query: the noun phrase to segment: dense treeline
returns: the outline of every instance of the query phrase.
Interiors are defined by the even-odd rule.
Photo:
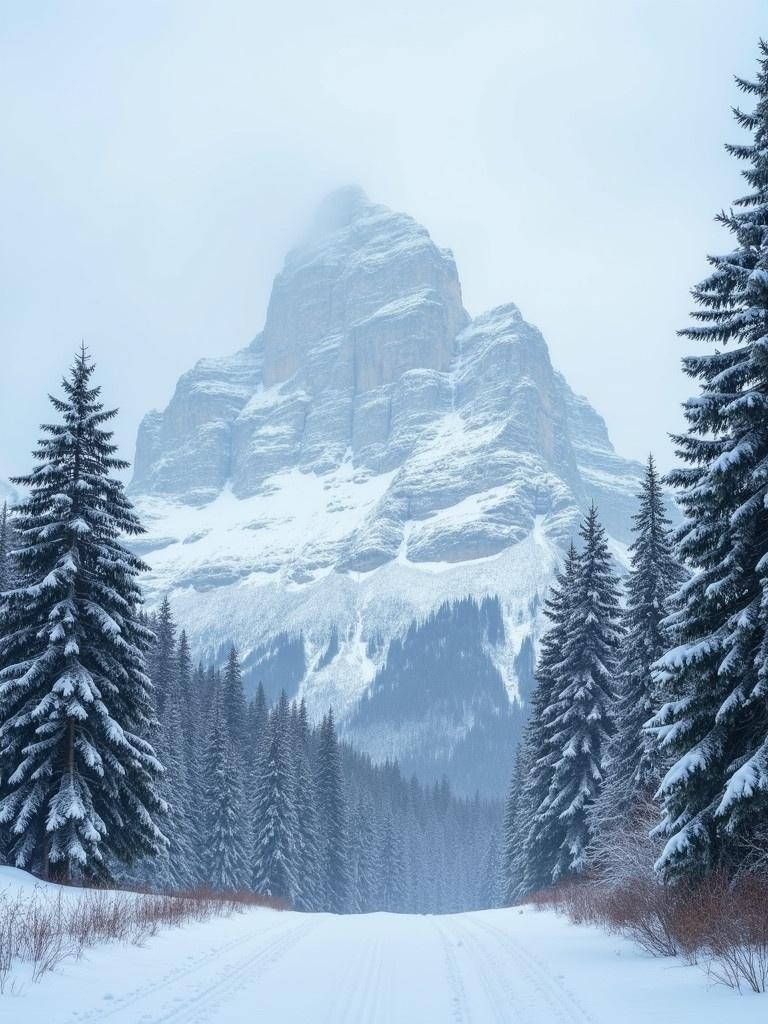
[[[651,669],[669,644],[667,613],[670,596],[688,575],[674,555],[672,534],[655,465],[649,460],[634,521],[635,533],[630,549],[631,567],[625,583],[623,609],[620,603],[620,586],[604,532],[594,505],[581,525],[579,550],[572,544],[544,606],[551,626],[542,641],[528,723],[518,753],[504,817],[503,890],[506,901],[514,901],[536,890],[611,862],[616,846],[624,843],[639,809],[644,809],[661,780],[666,760],[655,736],[644,727],[664,697]]]
[[[253,890],[305,910],[354,911],[457,910],[479,905],[483,899],[482,852],[499,810],[493,803],[455,799],[445,783],[428,788],[402,778],[396,765],[375,766],[338,741],[332,710],[314,727],[301,700],[289,702],[284,691],[270,707],[262,687],[247,701],[237,652],[233,648],[223,668],[193,666],[186,633],[178,630],[168,600],[150,618],[142,611],[139,578],[145,567],[121,541],[143,531],[115,473],[125,468],[105,427],[116,413],[104,409],[92,380],[94,368],[83,349],[62,384],[64,397],[51,399],[60,421],[44,426],[32,473],[18,480],[28,495],[10,515],[5,507],[0,518],[0,857],[49,878],[116,879],[169,889]]]
[[[178,632],[167,598],[147,623],[157,639],[148,659],[158,713],[156,747],[167,772],[162,785],[169,808],[161,823],[172,844],[160,857],[139,865],[131,879],[179,889],[202,884],[225,889],[250,889],[281,898],[304,910],[448,912],[483,905],[483,859],[488,834],[500,814],[496,803],[454,798],[447,783],[427,787],[403,778],[396,764],[377,765],[338,739],[331,710],[317,727],[309,723],[304,700],[289,701],[284,694],[269,708],[262,685],[251,700],[246,699],[237,651],[231,649],[224,668],[192,666],[185,631]]]
[[[742,162],[748,191],[717,219],[736,237],[733,251],[709,258],[712,274],[694,289],[694,325],[679,333],[693,341],[716,343],[718,349],[684,358],[683,370],[700,388],[684,405],[688,431],[675,438],[681,465],[668,476],[683,513],[682,525],[673,533],[664,513],[654,466],[649,464],[635,525],[624,610],[620,610],[606,542],[593,510],[583,527],[581,551],[572,550],[552,590],[546,609],[551,628],[542,645],[531,715],[506,806],[503,879],[506,899],[513,900],[568,876],[592,875],[600,883],[631,887],[639,879],[694,886],[721,880],[744,886],[744,876],[768,875],[768,44],[761,41],[757,80],[736,82],[756,102],[753,112],[735,111],[736,120],[751,136],[748,142],[726,148]]]

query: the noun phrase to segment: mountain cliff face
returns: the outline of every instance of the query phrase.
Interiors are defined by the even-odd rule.
[[[499,778],[507,772],[547,583],[582,510],[594,499],[619,552],[626,539],[641,466],[616,456],[601,418],[552,366],[544,339],[512,303],[471,319],[463,307],[455,262],[413,219],[372,202],[355,187],[329,196],[304,242],[290,253],[274,284],[263,331],[242,351],[228,358],[203,360],[181,378],[167,410],[145,416],[138,435],[132,492],[149,531],[139,548],[152,567],[151,594],[168,592],[200,655],[214,658],[233,640],[244,653],[252,681],[265,677],[302,692],[316,714],[332,703],[348,735],[379,757],[396,756],[425,775],[444,770],[461,789],[477,784],[471,757],[496,758]],[[417,697],[431,671],[427,663],[447,674],[450,699]],[[466,669],[440,655],[459,623],[464,635]],[[420,635],[434,654],[416,659]],[[498,608],[498,624],[489,632],[488,608]],[[399,692],[402,713],[393,713],[393,693]]]

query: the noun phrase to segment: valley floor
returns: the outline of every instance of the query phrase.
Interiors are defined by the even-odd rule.
[[[36,985],[19,977],[15,993],[0,996],[0,1020],[28,1024],[273,1024],[585,1024],[687,1024],[718,1024],[731,1019],[743,1024],[767,1020],[768,998],[710,986],[701,970],[676,961],[652,959],[624,941],[590,928],[576,927],[548,912],[512,909],[440,917],[378,914],[340,917],[257,910],[161,933],[142,946],[108,945],[89,950],[80,960],[65,962]]]

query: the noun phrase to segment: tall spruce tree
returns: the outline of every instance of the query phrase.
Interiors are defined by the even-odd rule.
[[[293,759],[294,749],[290,732],[288,700],[283,690],[277,707],[270,716],[267,744],[260,760],[253,810],[254,832],[253,863],[253,887],[257,892],[282,899],[293,905],[301,894],[301,880],[298,874],[301,851],[299,839],[299,820],[296,807],[296,779]]]
[[[535,673],[536,685],[532,695],[528,720],[517,758],[506,806],[502,843],[503,900],[509,904],[529,893],[551,883],[553,872],[565,834],[565,824],[556,816],[549,813],[548,798],[553,775],[561,754],[555,722],[555,700],[560,680],[559,668],[563,660],[579,564],[575,547],[571,543],[562,567],[548,593],[544,608],[549,627],[542,639]]]
[[[267,734],[268,720],[268,714],[265,693],[262,683],[259,683],[255,695],[248,705],[247,716],[246,764],[250,774],[254,772]]]
[[[639,498],[639,508],[634,517],[634,538],[630,547],[631,569],[626,585],[626,605],[623,617],[623,634],[620,657],[619,698],[616,705],[616,743],[612,743],[611,772],[618,771],[621,762],[633,791],[646,791],[658,784],[660,776],[658,747],[653,736],[644,730],[644,726],[658,706],[651,668],[668,647],[668,638],[664,624],[670,599],[688,575],[675,555],[670,521],[665,511],[663,495],[653,459],[650,455]]]
[[[696,324],[681,332],[685,337],[724,346],[709,353],[683,359],[684,372],[700,385],[700,393],[685,404],[688,433],[674,438],[684,466],[670,474],[686,517],[678,536],[680,554],[696,572],[680,590],[670,622],[673,646],[658,663],[658,681],[668,698],[654,720],[663,753],[674,761],[662,783],[663,819],[657,831],[667,842],[657,865],[666,877],[693,876],[718,866],[730,870],[739,862],[742,844],[765,826],[768,809],[768,335],[768,43],[761,41],[756,81],[736,80],[741,90],[755,100],[754,111],[735,110],[736,121],[752,135],[747,143],[725,147],[746,165],[742,172],[750,190],[716,219],[734,235],[735,248],[727,254],[708,257],[713,271],[694,291]]]
[[[521,888],[521,877],[523,872],[522,853],[522,835],[526,822],[526,817],[522,811],[521,795],[526,783],[524,748],[524,740],[520,740],[516,753],[513,770],[504,805],[501,834],[499,895],[502,905],[509,906],[514,903]]]
[[[388,812],[384,815],[379,834],[380,839],[379,860],[381,873],[380,896],[382,910],[397,913],[405,910],[406,886],[405,860],[402,835],[395,823],[392,813]]]
[[[16,575],[13,551],[15,545],[13,524],[7,502],[4,501],[0,514],[0,594],[16,585]]]
[[[0,670],[0,820],[11,834],[10,856],[17,865],[43,873],[85,878],[108,876],[115,862],[126,864],[160,852],[167,843],[155,821],[163,806],[157,784],[162,769],[147,738],[152,727],[152,694],[144,657],[153,636],[139,619],[140,593],[137,580],[144,565],[119,542],[121,534],[138,535],[143,530],[115,474],[126,467],[104,426],[117,412],[105,410],[91,379],[94,368],[83,347],[62,385],[64,398],[50,397],[61,421],[46,425],[34,454],[37,464],[30,474],[17,480],[30,494],[17,508],[18,561],[24,584],[3,596]]]
[[[10,589],[16,585],[16,573],[14,569],[12,550],[15,545],[7,502],[4,502],[0,514],[0,635],[5,632],[3,617],[3,592]],[[6,863],[7,859],[10,838],[7,826],[0,824],[0,864]]]
[[[501,844],[499,830],[495,827],[491,832],[487,845],[481,860],[481,874],[477,897],[479,907],[483,909],[495,908],[501,905],[502,899]]]
[[[668,637],[664,623],[672,596],[687,575],[675,555],[670,519],[666,513],[660,479],[650,455],[638,499],[638,510],[633,517],[634,538],[630,547],[631,569],[627,579],[622,641],[617,664],[617,698],[614,706],[615,732],[609,743],[606,758],[605,782],[592,811],[592,829],[610,842],[609,836],[617,829],[625,829],[632,804],[651,796],[663,774],[661,756],[655,736],[644,727],[659,706],[659,697],[651,668],[668,646]]]
[[[366,913],[380,908],[379,892],[382,874],[380,855],[380,839],[375,811],[370,797],[361,797],[357,803],[350,842],[353,846],[351,861],[350,902],[352,908],[355,912]]]
[[[161,858],[153,864],[152,879],[156,886],[159,881],[164,887],[177,890],[191,888],[204,877],[199,859],[201,840],[197,828],[198,822],[183,727],[183,702],[180,688],[176,686],[166,699],[164,720],[161,724],[158,746],[165,769],[161,790],[168,808],[162,822],[169,842]]]
[[[236,891],[248,886],[248,837],[241,774],[233,769],[234,757],[223,705],[221,692],[217,690],[214,696],[208,735],[203,764],[202,846],[201,857],[204,881],[215,889],[225,891]]]
[[[556,667],[551,709],[551,743],[557,754],[547,798],[538,815],[544,828],[553,825],[564,830],[552,872],[552,881],[584,871],[590,835],[589,812],[603,781],[603,765],[606,745],[612,730],[613,680],[620,633],[618,579],[613,569],[605,533],[593,503],[580,529],[583,548],[579,555],[568,614],[562,660]]]
[[[325,909],[341,914],[348,909],[350,877],[347,851],[346,812],[342,769],[333,713],[331,709],[321,722],[317,757],[317,789],[320,843],[320,886]]]
[[[223,704],[230,736],[234,750],[241,761],[245,758],[247,735],[247,707],[244,693],[240,663],[236,648],[232,644],[222,676]]]
[[[169,695],[177,684],[176,643],[176,624],[167,594],[166,593],[151,624],[156,638],[147,660],[154,689],[155,704],[158,716],[162,719],[164,714],[166,701]]]
[[[317,888],[320,866],[319,836],[315,782],[310,761],[309,739],[310,731],[306,716],[306,709],[302,700],[301,708],[303,712],[294,705],[291,726],[292,757],[295,781],[294,800],[296,816],[295,871],[297,889],[293,902],[297,909],[311,911],[319,909],[321,904],[321,895]]]
[[[195,765],[199,765],[198,752],[201,740],[202,712],[199,692],[193,672],[189,644],[186,631],[181,629],[176,654],[176,688],[182,732],[184,756],[191,773],[194,774]]]

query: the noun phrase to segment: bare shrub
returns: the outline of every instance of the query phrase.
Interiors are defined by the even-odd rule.
[[[0,892],[0,994],[11,989],[13,968],[16,963],[30,965],[32,980],[37,980],[67,957],[79,957],[85,949],[103,942],[128,942],[140,944],[163,928],[180,926],[188,922],[203,922],[215,916],[229,916],[255,906],[281,910],[287,907],[281,901],[251,893],[227,893],[199,890],[182,893],[133,892],[73,887],[52,889],[40,888],[30,892]]]
[[[33,980],[37,980],[48,971],[52,970],[62,960],[70,954],[70,944],[62,926],[63,920],[63,905],[60,893],[57,898],[44,904],[36,900],[29,901],[25,910],[24,923],[24,941],[22,947],[22,957],[33,965]]]
[[[655,882],[643,879],[632,884],[610,889],[599,887],[594,895],[611,929],[625,934],[647,951],[656,956],[674,956],[680,952],[675,924],[676,896]]]
[[[566,915],[576,924],[597,924],[609,930],[626,936],[655,956],[682,956],[691,963],[700,963],[713,980],[739,990],[745,986],[756,992],[768,992],[768,877],[751,874],[729,879],[723,874],[714,873],[696,884],[665,885],[646,876],[634,878],[623,877],[620,884],[608,884],[604,878],[570,881],[534,894],[528,901],[540,909],[547,908]]]
[[[594,879],[600,886],[610,888],[622,887],[627,884],[634,884],[637,880],[658,883],[653,867],[663,846],[660,840],[652,837],[653,828],[658,824],[658,807],[651,798],[638,796],[627,814],[618,815],[609,823],[601,822],[592,838],[589,849],[589,861],[594,874]]]
[[[713,909],[704,946],[709,957],[707,969],[712,979],[740,990],[743,983],[755,992],[768,992],[768,878],[753,875],[741,877],[729,888],[722,887],[717,905]]]
[[[574,924],[606,924],[600,903],[596,898],[596,889],[591,880],[567,880],[532,894],[525,901],[538,909],[550,909],[567,916]]]
[[[575,924],[596,924],[609,931],[627,934],[654,955],[673,955],[678,952],[671,915],[671,907],[661,886],[645,879],[636,880],[634,884],[608,887],[601,881],[592,879],[565,882],[534,894],[528,901],[540,909],[545,908],[564,914]]]
[[[4,893],[0,893],[0,995],[10,990],[10,973],[14,961],[18,956],[22,930],[22,922],[19,901],[11,898]]]

